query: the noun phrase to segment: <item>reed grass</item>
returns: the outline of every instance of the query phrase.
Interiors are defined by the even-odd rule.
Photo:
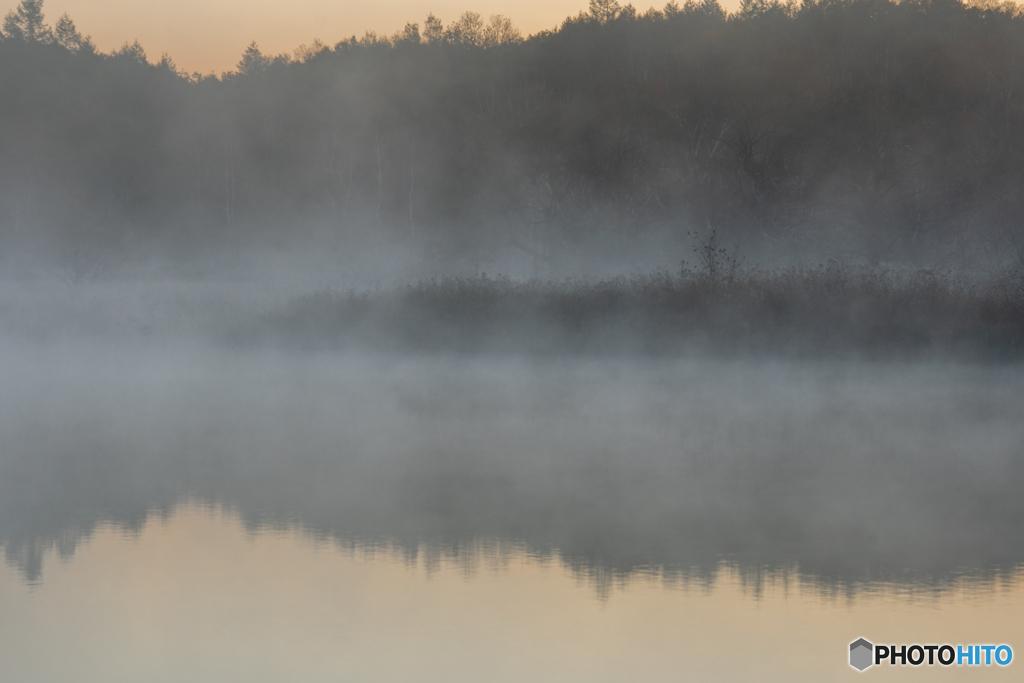
[[[827,266],[736,270],[717,277],[686,271],[676,275],[663,272],[594,282],[572,279],[559,282],[540,280],[520,281],[482,276],[436,279],[409,286],[366,292],[322,292],[297,298],[236,333],[234,339],[324,347],[366,346],[389,351],[609,354],[752,353],[881,357],[948,356],[1008,360],[1024,357],[1024,278],[1014,274],[981,278],[926,270],[841,266],[831,261]]]

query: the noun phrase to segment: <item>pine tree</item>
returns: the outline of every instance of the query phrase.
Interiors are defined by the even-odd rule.
[[[18,37],[31,42],[49,42],[53,40],[52,32],[44,22],[45,18],[43,12],[43,0],[22,0],[18,7],[7,15],[4,23],[5,33],[10,37]],[[14,35],[12,35],[11,29],[14,29]]]
[[[55,42],[70,51],[76,52],[81,48],[83,40],[81,34],[77,31],[74,23],[66,12],[60,18],[55,26],[54,35]]]
[[[246,76],[254,76],[265,71],[269,65],[270,61],[261,51],[254,40],[246,49],[236,67],[239,73]]]

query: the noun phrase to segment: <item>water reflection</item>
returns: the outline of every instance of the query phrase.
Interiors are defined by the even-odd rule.
[[[477,557],[484,548],[561,561],[605,596],[617,585],[646,576],[697,586],[714,583],[724,562],[749,589],[794,578],[826,595],[853,595],[882,586],[923,593],[1010,580],[1024,560],[1024,423],[1024,373],[1018,368],[847,363],[548,361],[247,356],[217,357],[177,350],[86,353],[79,349],[6,362],[0,421],[0,539],[8,562],[30,582],[45,581],[47,550],[67,559],[103,523],[138,532],[152,516],[167,516],[187,501],[236,513],[248,530],[289,529],[364,552],[382,548],[415,560]]]
[[[202,505],[184,505],[167,518],[152,517],[141,529],[127,533],[115,525],[101,523],[69,563],[48,562],[43,584],[27,587],[14,569],[0,564],[0,672],[10,681],[242,681],[490,681],[745,681],[840,680],[857,674],[846,665],[846,643],[863,634],[884,642],[1019,642],[1024,634],[1019,616],[1024,604],[1024,582],[1012,578],[982,591],[955,581],[940,595],[901,593],[896,585],[877,583],[851,601],[822,595],[818,584],[805,585],[799,575],[773,576],[758,583],[758,594],[737,567],[720,566],[711,585],[677,579],[653,570],[635,573],[601,600],[554,556],[534,557],[521,544],[483,544],[451,554],[428,543],[418,548],[312,542],[306,533],[282,527],[249,534],[235,515]],[[942,678],[1013,677],[1013,672],[950,666]],[[921,678],[918,668],[882,668],[871,676]]]

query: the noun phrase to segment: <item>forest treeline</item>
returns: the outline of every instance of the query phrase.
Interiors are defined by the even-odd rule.
[[[751,254],[796,261],[828,255],[871,263],[887,261],[955,265],[1024,266],[1024,19],[1014,5],[968,5],[955,0],[746,0],[730,15],[712,0],[641,11],[613,0],[591,0],[589,8],[552,30],[524,38],[508,18],[468,12],[446,26],[433,15],[389,37],[369,33],[328,45],[318,40],[287,55],[264,55],[254,42],[244,51],[235,71],[218,75],[182,74],[168,55],[154,62],[137,42],[103,55],[66,14],[50,27],[40,0],[25,0],[4,19],[0,55],[0,251],[33,244],[74,254],[84,246],[116,249],[147,243],[176,249],[326,239],[342,246],[383,238],[452,258],[476,258],[507,249],[544,262],[581,249],[616,252],[648,241],[711,233]]]

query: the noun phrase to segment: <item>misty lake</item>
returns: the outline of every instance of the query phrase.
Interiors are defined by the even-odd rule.
[[[671,0],[654,8],[617,0],[469,5],[369,2],[190,3],[6,1],[0,26],[0,683],[694,683],[886,680],[1024,680],[1024,30],[1024,0]]]
[[[847,664],[848,643],[860,637],[895,643],[1024,643],[1024,498],[1024,371],[1017,366],[803,361],[543,359],[217,351],[152,341],[142,345],[86,344],[9,345],[2,357],[0,439],[0,660],[5,681],[129,681],[838,680],[860,675]],[[1015,666],[950,669],[945,674],[1013,679]],[[917,675],[916,667],[871,671],[882,678]]]

